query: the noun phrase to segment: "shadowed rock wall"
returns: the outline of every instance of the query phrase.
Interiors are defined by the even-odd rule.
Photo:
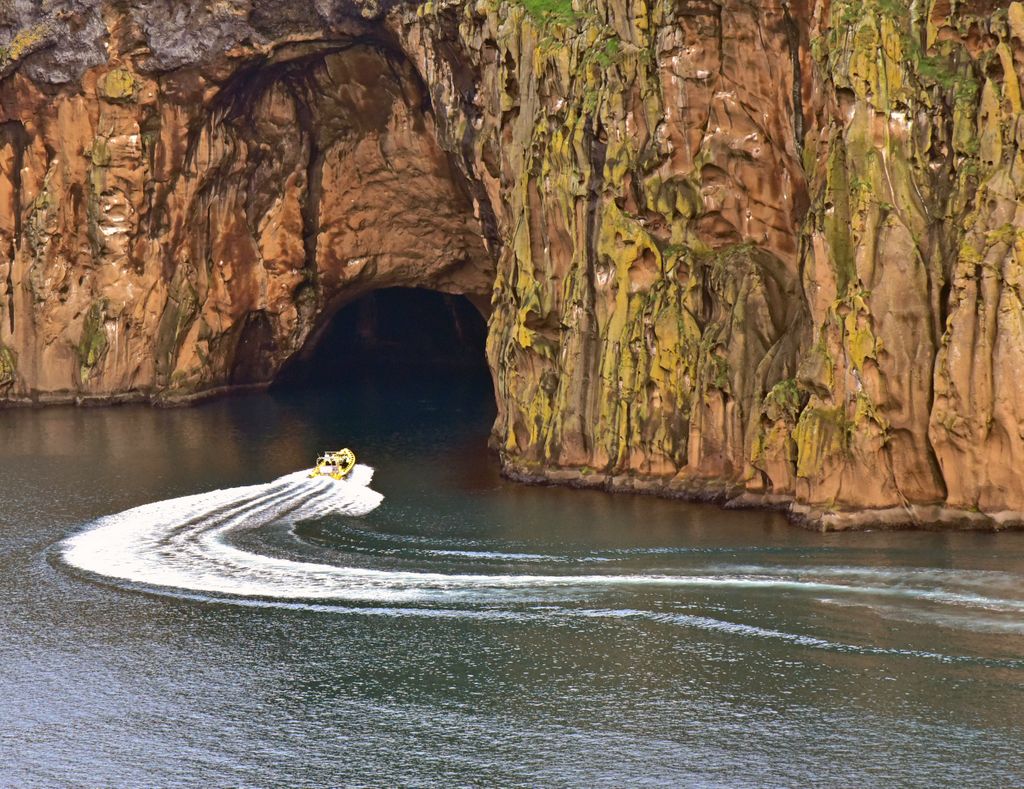
[[[492,437],[508,473],[525,478],[787,506],[810,523],[836,528],[874,523],[1001,527],[1024,521],[1024,332],[1020,73],[1024,67],[1024,5],[986,0],[668,0],[363,2],[146,2],[127,6],[95,0],[34,12],[17,3],[0,6],[8,43],[0,49],[0,383],[7,399],[139,395],[180,398],[226,385],[269,380],[343,302],[370,288],[410,284],[491,299],[488,350],[499,412]]]

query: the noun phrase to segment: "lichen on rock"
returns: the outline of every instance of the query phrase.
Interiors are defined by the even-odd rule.
[[[5,390],[10,388],[15,383],[17,376],[17,361],[13,352],[0,344],[0,390]]]
[[[83,320],[81,337],[78,346],[78,354],[80,361],[80,374],[83,382],[88,379],[93,369],[100,364],[108,347],[108,341],[105,324],[106,318],[105,314],[106,304],[102,301],[97,301],[90,307]]]

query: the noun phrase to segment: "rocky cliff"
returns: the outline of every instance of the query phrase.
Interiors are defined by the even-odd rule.
[[[1020,75],[1024,73],[1024,4],[976,0],[433,0],[180,0],[6,0],[0,4],[0,395],[8,402],[142,397],[172,401],[273,378],[289,358],[310,348],[340,306],[370,289],[404,284],[469,295],[489,316],[488,350],[499,412],[492,439],[512,476],[787,507],[799,518],[827,529],[870,524],[1004,527],[1024,524],[1024,167]]]

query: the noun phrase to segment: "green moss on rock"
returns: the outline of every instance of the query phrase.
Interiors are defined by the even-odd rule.
[[[0,46],[0,67],[19,61],[45,44],[50,34],[50,25],[44,22],[24,29],[18,32],[6,46]]]
[[[0,342],[0,389],[6,389],[13,385],[17,378],[17,359],[15,353]]]
[[[106,303],[101,300],[93,303],[86,315],[83,323],[82,334],[77,348],[79,356],[81,380],[86,381],[90,376],[92,371],[100,362],[108,347],[108,341],[105,329],[105,317]]]
[[[828,460],[845,451],[849,444],[849,434],[851,427],[843,409],[816,406],[806,408],[801,415],[793,434],[797,449],[797,476],[805,478],[813,478],[822,473]]]
[[[574,10],[572,0],[515,0],[516,4],[521,5],[534,20],[542,23],[552,21],[564,24],[573,22],[576,18],[576,14]]]
[[[111,101],[128,101],[134,98],[136,87],[136,82],[132,72],[125,68],[117,68],[104,75],[99,82],[99,92],[105,98]]]

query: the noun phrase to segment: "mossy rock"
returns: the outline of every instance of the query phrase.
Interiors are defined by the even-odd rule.
[[[129,101],[134,98],[136,87],[136,82],[132,73],[127,68],[120,68],[112,70],[102,77],[99,83],[99,93],[105,98],[112,101]]]
[[[0,389],[5,389],[11,386],[16,381],[17,375],[17,361],[15,353],[4,345],[0,344]]]
[[[94,166],[99,167],[105,167],[110,165],[111,161],[111,155],[106,137],[98,136],[94,140],[91,152],[91,160]]]
[[[814,478],[823,471],[826,460],[846,451],[849,445],[849,437],[850,425],[842,408],[829,408],[818,406],[805,408],[792,435],[797,447],[797,476],[804,478]]]
[[[22,59],[44,45],[50,32],[49,26],[46,22],[26,28],[18,32],[7,46],[0,47],[0,65],[5,65]]]
[[[199,312],[199,301],[195,289],[189,281],[183,278],[174,286],[164,310],[157,330],[156,352],[157,370],[166,376],[170,373],[181,342],[191,327]]]
[[[572,0],[517,0],[536,21],[546,21],[551,20],[566,23],[573,21],[575,17]]]
[[[795,423],[807,399],[807,393],[800,390],[796,378],[789,378],[776,383],[764,398],[762,411],[769,420],[773,422],[783,420]]]
[[[93,303],[86,315],[78,348],[81,377],[84,382],[102,359],[108,347],[108,342],[104,325],[106,304],[102,300]]]

